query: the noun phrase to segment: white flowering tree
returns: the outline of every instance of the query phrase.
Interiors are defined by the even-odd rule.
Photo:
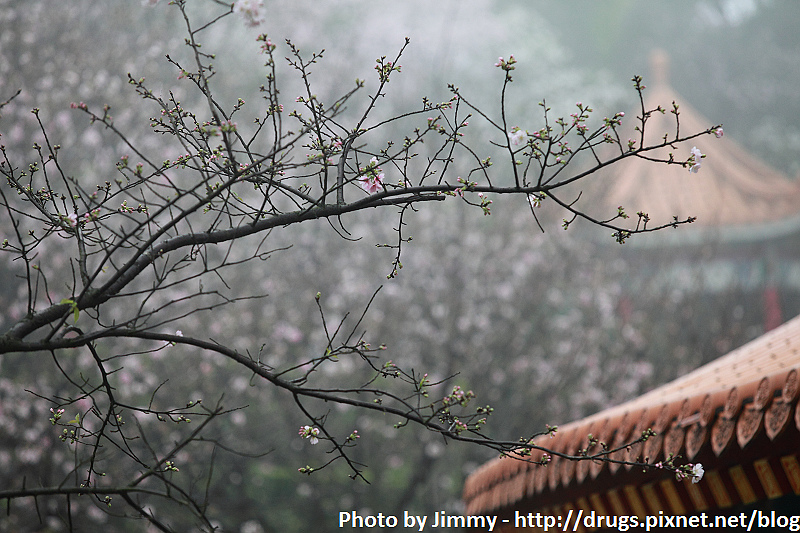
[[[373,66],[372,81],[359,80],[327,102],[315,93],[313,72],[323,53],[305,54],[289,41],[278,44],[262,33],[254,44],[263,54],[264,81],[256,101],[217,98],[214,57],[201,38],[230,15],[240,14],[247,25],[257,25],[267,15],[261,2],[210,2],[215,11],[189,11],[185,1],[172,2],[184,21],[187,52],[166,56],[185,100],[168,87],[158,92],[151,81],[129,73],[129,88],[141,97],[154,142],[143,142],[117,125],[114,108],[73,102],[71,112],[87,117],[102,145],[119,151],[118,159],[103,169],[81,170],[81,155],[65,154],[38,108],[30,115],[37,126],[32,156],[0,147],[4,276],[17,280],[16,289],[3,291],[8,310],[0,343],[5,378],[0,379],[0,400],[21,406],[4,420],[13,455],[0,455],[10,479],[0,490],[9,511],[2,524],[12,528],[52,513],[73,529],[85,530],[84,517],[94,514],[142,519],[159,531],[192,526],[211,531],[221,510],[213,499],[227,489],[214,470],[218,452],[255,456],[266,451],[233,445],[249,441],[241,404],[228,404],[226,397],[238,391],[278,406],[271,415],[295,421],[294,441],[325,448],[325,457],[292,468],[313,477],[332,469],[366,482],[358,425],[369,412],[396,427],[415,426],[447,442],[462,441],[525,460],[539,431],[499,439],[485,426],[494,408],[476,400],[473,392],[447,380],[462,370],[454,353],[430,371],[400,344],[386,347],[364,330],[378,286],[369,289],[352,316],[322,294],[283,289],[281,277],[274,278],[271,258],[304,241],[303,228],[324,226],[337,236],[336,247],[350,247],[362,235],[378,243],[388,279],[398,277],[411,241],[409,225],[419,209],[442,210],[455,201],[471,208],[478,217],[490,215],[497,199],[518,199],[539,229],[548,204],[562,212],[564,229],[579,219],[603,228],[621,244],[637,234],[685,224],[692,219],[653,221],[641,211],[631,219],[622,206],[603,219],[588,216],[576,187],[594,173],[632,156],[697,172],[703,155],[687,141],[721,130],[681,133],[678,110],[644,108],[642,79],[633,79],[642,112],[632,120],[639,138],[622,137],[623,113],[600,119],[582,102],[568,118],[554,118],[543,101],[537,119],[508,116],[516,58],[500,58],[495,65],[500,84],[497,113],[474,106],[468,91],[450,85],[450,97],[442,103],[423,98],[417,107],[389,116],[381,111],[408,42],[392,57],[381,56]],[[259,317],[259,302],[274,293],[313,307],[319,318],[314,334],[283,316]],[[642,145],[650,115],[673,112],[676,129],[654,145]],[[434,313],[429,322],[441,329],[486,333],[480,323],[448,322],[446,313]],[[292,339],[311,334],[314,352],[295,350]],[[15,104],[16,91],[0,96],[0,114]],[[606,448],[572,458],[609,460]],[[0,117],[0,134],[8,136],[13,126]],[[679,474],[690,472],[690,466],[668,465]],[[425,331],[406,337],[425,344]],[[467,269],[458,274],[466,282],[476,275]],[[21,446],[15,439],[47,445]]]

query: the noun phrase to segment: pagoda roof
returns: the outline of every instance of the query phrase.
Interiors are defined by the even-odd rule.
[[[603,506],[612,507],[619,514],[639,514],[641,501],[651,502],[650,514],[663,510],[677,514],[726,507],[790,493],[800,494],[800,411],[797,407],[800,390],[800,316],[688,374],[632,400],[577,421],[559,426],[556,435],[538,437],[534,443],[553,451],[575,457],[585,448],[589,454],[600,452],[599,445],[590,445],[590,435],[617,451],[609,455],[610,462],[590,459],[566,460],[555,454],[546,466],[535,464],[543,452],[535,449],[529,462],[504,456],[482,465],[466,479],[463,495],[468,515],[502,514],[512,510],[543,510],[558,514],[574,507],[603,514]],[[697,485],[657,470],[644,471],[629,464],[646,456],[650,462],[665,460],[671,454],[682,457],[681,462],[703,463],[707,476]],[[632,446],[624,446],[638,439],[648,427],[657,435]],[[664,502],[658,510],[654,502]]]
[[[687,160],[693,145],[706,155],[698,172],[693,174],[680,165],[657,164],[641,158],[629,158],[599,172],[587,190],[592,206],[583,206],[591,214],[605,219],[621,205],[630,216],[631,226],[635,225],[635,212],[642,211],[650,215],[650,225],[670,223],[675,215],[680,219],[697,217],[690,229],[696,232],[712,233],[728,239],[761,238],[765,235],[793,232],[800,228],[800,180],[790,179],[756,157],[743,146],[732,139],[729,133],[721,138],[705,135],[676,147],[663,149],[649,154],[664,159],[672,152],[676,161]],[[645,127],[645,146],[662,142],[665,134],[674,139],[676,132],[676,116],[670,112],[673,101],[679,105],[680,135],[704,131],[715,125],[684,101],[668,83],[668,58],[664,52],[654,52],[651,59],[652,81],[644,91],[645,109],[651,110],[660,105],[666,112],[652,114]],[[629,113],[622,125],[633,126],[637,121]],[[669,232],[671,238],[686,238],[686,232]],[[638,132],[629,131],[626,135],[638,141]]]

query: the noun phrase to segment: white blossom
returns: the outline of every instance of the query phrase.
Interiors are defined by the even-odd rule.
[[[528,137],[526,131],[519,128],[515,128],[510,132],[508,134],[509,140],[513,146],[519,146],[527,143]]]
[[[701,463],[694,464],[691,472],[692,478],[692,483],[698,483],[703,477],[704,473],[704,469]]]
[[[692,155],[689,160],[692,164],[689,170],[692,173],[696,173],[700,170],[701,166],[701,162],[702,154],[697,147],[693,147],[691,150]]]

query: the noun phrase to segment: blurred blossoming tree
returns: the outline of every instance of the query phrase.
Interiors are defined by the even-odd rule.
[[[0,465],[9,475],[0,492],[10,511],[0,523],[11,530],[52,517],[70,529],[85,530],[121,516],[143,519],[157,530],[214,529],[228,496],[259,465],[219,473],[216,466],[233,464],[219,456],[258,457],[277,450],[258,445],[258,428],[294,424],[281,447],[316,446],[325,452],[289,469],[313,480],[329,473],[366,481],[365,465],[386,469],[418,451],[422,457],[410,480],[423,476],[445,442],[464,441],[524,460],[532,438],[549,427],[491,430],[492,406],[450,378],[473,383],[486,378],[507,394],[490,394],[493,406],[515,401],[511,391],[531,385],[523,376],[531,370],[542,389],[576,387],[603,379],[604,294],[583,295],[585,314],[559,310],[560,293],[538,276],[566,271],[552,266],[580,256],[580,249],[542,244],[538,232],[524,237],[498,222],[488,243],[475,238],[474,221],[503,210],[543,228],[547,209],[560,209],[565,230],[579,219],[603,228],[620,244],[637,234],[686,224],[692,220],[650,221],[646,213],[628,214],[623,207],[601,219],[588,217],[574,185],[622,159],[637,157],[697,172],[702,154],[687,141],[716,131],[679,132],[680,114],[674,109],[676,129],[653,146],[641,145],[650,115],[670,110],[642,108],[638,117],[595,117],[592,108],[579,102],[568,118],[555,118],[545,103],[524,102],[539,118],[510,116],[516,58],[498,59],[497,113],[474,105],[468,90],[452,86],[444,102],[426,100],[401,112],[382,112],[408,42],[394,55],[377,58],[369,80],[357,79],[333,99],[322,99],[315,89],[314,71],[324,57],[260,34],[253,45],[262,53],[264,81],[257,100],[219,98],[214,55],[203,38],[234,16],[255,27],[267,16],[261,1],[210,2],[202,10],[179,0],[157,8],[176,10],[184,24],[185,46],[165,58],[173,77],[154,81],[129,73],[127,83],[143,102],[131,110],[93,103],[88,94],[54,119],[35,107],[23,126],[18,104],[31,98],[8,88],[0,97],[0,157],[4,276],[16,282],[4,284],[0,392],[4,432]],[[558,362],[525,357],[544,327],[568,329],[583,320],[586,337],[571,340],[593,346],[586,369],[559,383]],[[393,448],[388,464],[363,434],[395,430],[421,431],[420,450]],[[441,239],[441,257],[429,264],[415,254],[411,228],[428,240]],[[97,148],[92,156],[71,150],[75,115],[92,124],[83,135]],[[490,324],[520,312],[535,318],[523,332],[498,331]],[[508,369],[492,365],[492,351],[511,349],[521,354]],[[480,281],[491,258],[498,291],[484,292]],[[424,226],[431,212],[446,213],[453,225],[444,229]],[[561,360],[576,352],[574,345],[537,346]],[[541,299],[519,302],[520,287],[540,287]],[[621,137],[622,120],[634,120],[640,139]],[[378,318],[369,313],[372,303],[384,297],[393,304]],[[136,117],[149,116],[149,135],[134,134]],[[461,288],[455,299],[441,290],[455,278]],[[389,282],[381,290],[375,278],[375,262]],[[633,88],[641,103],[645,86],[637,76]],[[379,245],[368,252],[356,241],[363,237]],[[330,233],[324,240],[307,228],[323,226]],[[444,355],[435,362],[420,356],[430,349]],[[416,314],[414,326],[399,328],[408,313]],[[620,374],[648,370],[621,363]],[[673,150],[667,159],[652,155],[667,145]],[[421,267],[400,276],[404,261]],[[413,286],[402,286],[397,278],[415,278]],[[538,249],[516,257],[532,241]],[[45,98],[58,88],[39,87]],[[336,512],[321,505],[313,513]],[[401,508],[411,495],[396,499]]]

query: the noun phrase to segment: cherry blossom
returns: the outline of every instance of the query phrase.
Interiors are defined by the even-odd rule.
[[[303,438],[309,439],[310,443],[313,445],[317,444],[319,441],[318,437],[319,429],[311,426],[306,425],[301,427],[299,431],[299,435]]]
[[[264,5],[262,0],[237,0],[234,7],[234,11],[244,17],[247,26],[256,27],[265,21],[265,17],[263,13]]]
[[[523,145],[527,143],[528,137],[527,132],[515,126],[508,134],[509,142],[514,146],[518,146]]]
[[[517,62],[512,53],[507,61],[501,55],[498,59],[494,66],[502,69],[506,71],[515,70],[514,64]]]
[[[692,479],[692,483],[698,483],[703,477],[704,473],[704,469],[702,464],[698,463],[693,466],[691,470]]]
[[[689,160],[692,164],[689,170],[692,173],[696,173],[700,170],[701,166],[701,162],[702,154],[697,147],[693,147],[691,150],[692,155]]]
[[[377,158],[371,158],[369,166],[361,171],[365,171],[365,175],[360,178],[361,186],[364,190],[370,194],[373,194],[381,190],[383,186],[383,182],[385,178],[385,174],[381,172],[381,168],[377,166]]]
[[[380,173],[380,174],[368,176],[361,178],[361,185],[364,190],[371,194],[373,194],[381,190],[383,181],[385,177],[384,173]]]

